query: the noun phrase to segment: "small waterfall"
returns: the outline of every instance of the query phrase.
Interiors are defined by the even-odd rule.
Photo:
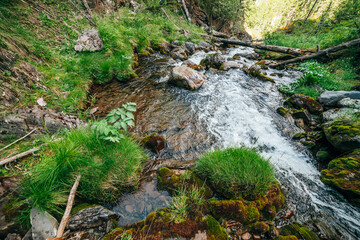
[[[248,76],[243,71],[234,69],[227,72],[208,71],[206,74],[208,79],[201,89],[195,92],[181,91],[180,96],[185,102],[191,103],[193,110],[204,124],[209,132],[215,136],[216,140],[214,148],[220,148],[242,145],[259,148],[263,156],[270,159],[276,168],[279,181],[286,192],[288,201],[294,206],[299,221],[304,222],[312,220],[320,220],[329,226],[335,234],[340,235],[344,239],[360,239],[360,209],[352,206],[338,193],[323,184],[320,180],[320,174],[316,168],[312,158],[305,149],[290,140],[291,135],[299,131],[297,127],[276,113],[276,108],[282,105],[284,100],[277,89],[277,85],[283,83],[290,83],[300,77],[300,73],[293,71],[267,70],[267,73],[272,75],[277,80],[276,84],[261,81]],[[226,57],[230,58],[235,54],[240,52],[252,53],[252,48],[233,48],[228,50]],[[197,64],[207,55],[203,52],[199,52],[189,59]],[[242,65],[251,66],[254,61],[243,58],[237,61]],[[281,77],[276,76],[281,72]]]

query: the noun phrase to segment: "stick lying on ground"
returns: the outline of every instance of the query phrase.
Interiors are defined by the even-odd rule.
[[[360,38],[358,38],[338,45],[333,47],[328,48],[323,50],[321,50],[315,53],[303,56],[298,57],[280,62],[275,64],[269,65],[269,67],[276,67],[288,64],[293,63],[304,61],[306,60],[318,58],[329,54],[332,53],[348,48],[358,45],[360,45]]]
[[[28,136],[30,135],[37,130],[36,128],[34,129],[30,132],[26,134],[26,135],[22,137],[10,144],[6,146],[1,149],[0,148],[0,152],[4,150],[18,142],[22,140]]]
[[[277,52],[294,55],[295,56],[299,56],[310,53],[313,53],[317,51],[317,49],[304,49],[290,48],[281,46],[267,45],[253,43],[249,42],[245,42],[234,40],[224,39],[211,36],[207,35],[203,35],[210,38],[215,41],[221,42],[227,44],[237,45],[259,49],[264,50]]]
[[[63,216],[59,226],[57,232],[56,238],[61,238],[63,235],[65,228],[66,225],[70,217],[71,210],[74,203],[76,191],[79,184],[81,178],[81,174],[78,174],[71,190],[69,195],[67,205]]]
[[[0,166],[4,165],[5,164],[9,163],[16,160],[20,158],[22,158],[31,154],[35,152],[40,150],[42,145],[41,146],[33,148],[29,150],[24,152],[8,158],[4,159],[0,161]]]

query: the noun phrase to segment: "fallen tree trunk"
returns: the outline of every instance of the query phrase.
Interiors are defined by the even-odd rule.
[[[191,21],[191,18],[187,8],[184,0],[182,0],[182,4],[186,17],[188,21]]]
[[[71,210],[74,203],[76,191],[79,184],[81,178],[81,174],[78,174],[71,190],[69,195],[67,205],[63,216],[57,231],[56,238],[60,238],[62,237],[67,223],[70,217]]]
[[[300,62],[303,61],[317,58],[342,50],[348,48],[358,45],[360,45],[360,38],[353,40],[340,44],[336,46],[321,50],[315,53],[303,56],[298,57],[280,62],[275,64],[269,65],[269,67],[277,67],[292,63]]]
[[[245,42],[233,40],[219,38],[207,35],[206,36],[214,40],[215,41],[221,42],[227,44],[238,45],[242,46],[255,48],[258,49],[270,51],[277,52],[294,55],[295,56],[299,56],[310,53],[313,53],[317,51],[317,49],[304,49],[290,48],[281,46],[269,45],[258,44],[249,42]]]

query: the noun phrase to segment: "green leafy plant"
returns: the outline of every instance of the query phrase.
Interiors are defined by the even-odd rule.
[[[130,102],[123,105],[123,108],[118,108],[111,111],[107,116],[107,118],[93,123],[92,128],[99,136],[101,138],[108,141],[113,142],[119,142],[125,136],[121,132],[122,130],[127,131],[127,127],[135,127],[134,120],[134,116],[132,112],[136,112],[136,103]]]
[[[298,85],[301,86],[309,86],[317,84],[321,81],[326,79],[329,78],[330,74],[327,70],[327,69],[320,65],[318,62],[314,61],[307,61],[309,62],[302,63],[298,69],[299,70],[303,72],[303,76],[298,80]]]

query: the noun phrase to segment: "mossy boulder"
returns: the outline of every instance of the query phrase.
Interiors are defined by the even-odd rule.
[[[276,239],[279,240],[297,240],[299,239],[295,236],[293,235],[285,236],[281,236],[281,235]]]
[[[213,196],[213,192],[210,187],[207,186],[204,181],[197,177],[192,171],[186,170],[172,170],[165,167],[158,170],[158,186],[162,189],[166,190],[173,194],[182,189],[190,189],[190,187],[195,187],[201,191],[203,198],[209,198]]]
[[[152,133],[152,134],[145,137],[141,140],[141,142],[144,146],[152,151],[152,152],[159,153],[159,151],[165,148],[165,141],[164,137],[159,135],[156,133]]]
[[[206,220],[208,232],[208,240],[228,240],[229,238],[228,234],[224,228],[222,227],[221,226],[218,221],[217,221],[212,217],[207,215]]]
[[[251,225],[251,232],[255,234],[263,234],[269,231],[270,230],[270,226],[264,222],[257,222]]]
[[[351,151],[355,149],[360,148],[360,121],[349,118],[338,120],[328,123],[323,124],[323,130],[327,139],[338,151],[342,152],[346,152]]]
[[[279,236],[279,239],[289,239],[287,240],[293,239],[312,240],[319,240],[318,236],[315,233],[304,226],[300,224],[296,223],[293,224],[289,225],[288,225],[282,228],[280,232],[280,235],[284,237],[289,237],[287,238],[280,238]],[[296,238],[293,237],[295,236]]]
[[[352,202],[360,206],[360,149],[359,149],[350,154],[333,160],[328,164],[328,168],[321,172],[321,180],[325,183],[333,187],[343,194],[347,198]]]
[[[206,69],[213,68],[220,69],[220,68],[226,61],[225,57],[220,54],[222,53],[217,53],[213,54],[207,55],[207,57],[201,61],[200,65],[206,67]]]
[[[323,112],[323,108],[321,104],[314,99],[308,96],[301,94],[296,94],[292,96],[285,101],[285,104],[291,107],[298,109],[307,109],[310,113],[314,114],[318,114],[322,112]]]
[[[250,75],[256,78],[257,78],[262,81],[267,81],[275,83],[275,79],[271,78],[267,76],[261,72],[261,67],[259,65],[253,64],[249,69],[245,69],[246,72]]]
[[[288,109],[283,107],[278,107],[280,108],[276,108],[278,109],[276,110],[278,114],[279,114],[284,117],[287,116],[287,115],[289,111]]]

